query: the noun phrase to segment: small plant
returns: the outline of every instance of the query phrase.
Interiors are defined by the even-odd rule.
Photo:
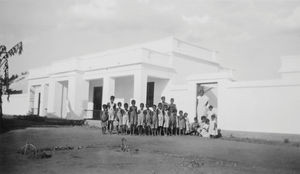
[[[290,142],[291,141],[287,138],[285,138],[284,140],[284,144],[285,142],[286,144]]]

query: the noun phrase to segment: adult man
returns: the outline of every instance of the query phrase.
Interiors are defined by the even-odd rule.
[[[197,113],[196,115],[198,120],[201,120],[202,115],[203,116],[207,116],[207,108],[209,100],[209,98],[204,94],[204,90],[202,87],[199,92],[199,95],[197,97]]]

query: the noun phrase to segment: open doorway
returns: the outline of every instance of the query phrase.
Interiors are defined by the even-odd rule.
[[[94,90],[93,97],[93,119],[98,120],[100,119],[101,110],[102,106],[102,95],[103,87],[101,86],[95,86],[93,92]]]
[[[201,117],[202,116],[206,116],[209,120],[210,118],[213,114],[217,116],[218,115],[217,111],[218,105],[218,83],[216,82],[211,82],[207,83],[198,83],[197,86],[196,94],[197,100],[196,107],[196,111],[198,119],[198,121]],[[201,94],[201,91],[204,91],[204,94]]]
[[[147,82],[147,88],[146,101],[146,105],[150,105],[148,106],[152,107],[154,103],[154,88],[155,82]]]

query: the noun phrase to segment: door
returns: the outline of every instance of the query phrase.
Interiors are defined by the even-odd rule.
[[[93,119],[98,120],[100,119],[100,115],[102,106],[102,87],[94,87],[93,103]]]
[[[146,104],[147,104],[151,107],[153,106],[154,98],[154,82],[148,82],[147,85],[147,91]]]

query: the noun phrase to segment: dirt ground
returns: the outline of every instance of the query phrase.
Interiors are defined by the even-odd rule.
[[[273,173],[300,173],[300,147],[288,144],[277,143],[261,143],[237,141],[230,139],[206,139],[193,136],[169,137],[133,136],[109,135],[101,135],[99,129],[76,126],[77,127],[62,127],[30,128],[11,131],[0,135],[0,173],[32,173],[36,174],[45,173],[53,174],[58,173],[71,174],[82,173],[106,173],[120,173],[124,174],[147,173],[151,174],[170,173],[210,173]],[[52,151],[52,157],[45,159],[33,159],[21,154],[16,151],[27,142],[33,144],[38,148],[42,148],[60,146],[70,146],[75,148],[71,150]],[[127,138],[127,143],[129,148],[128,152],[122,152],[120,146],[122,137]]]

